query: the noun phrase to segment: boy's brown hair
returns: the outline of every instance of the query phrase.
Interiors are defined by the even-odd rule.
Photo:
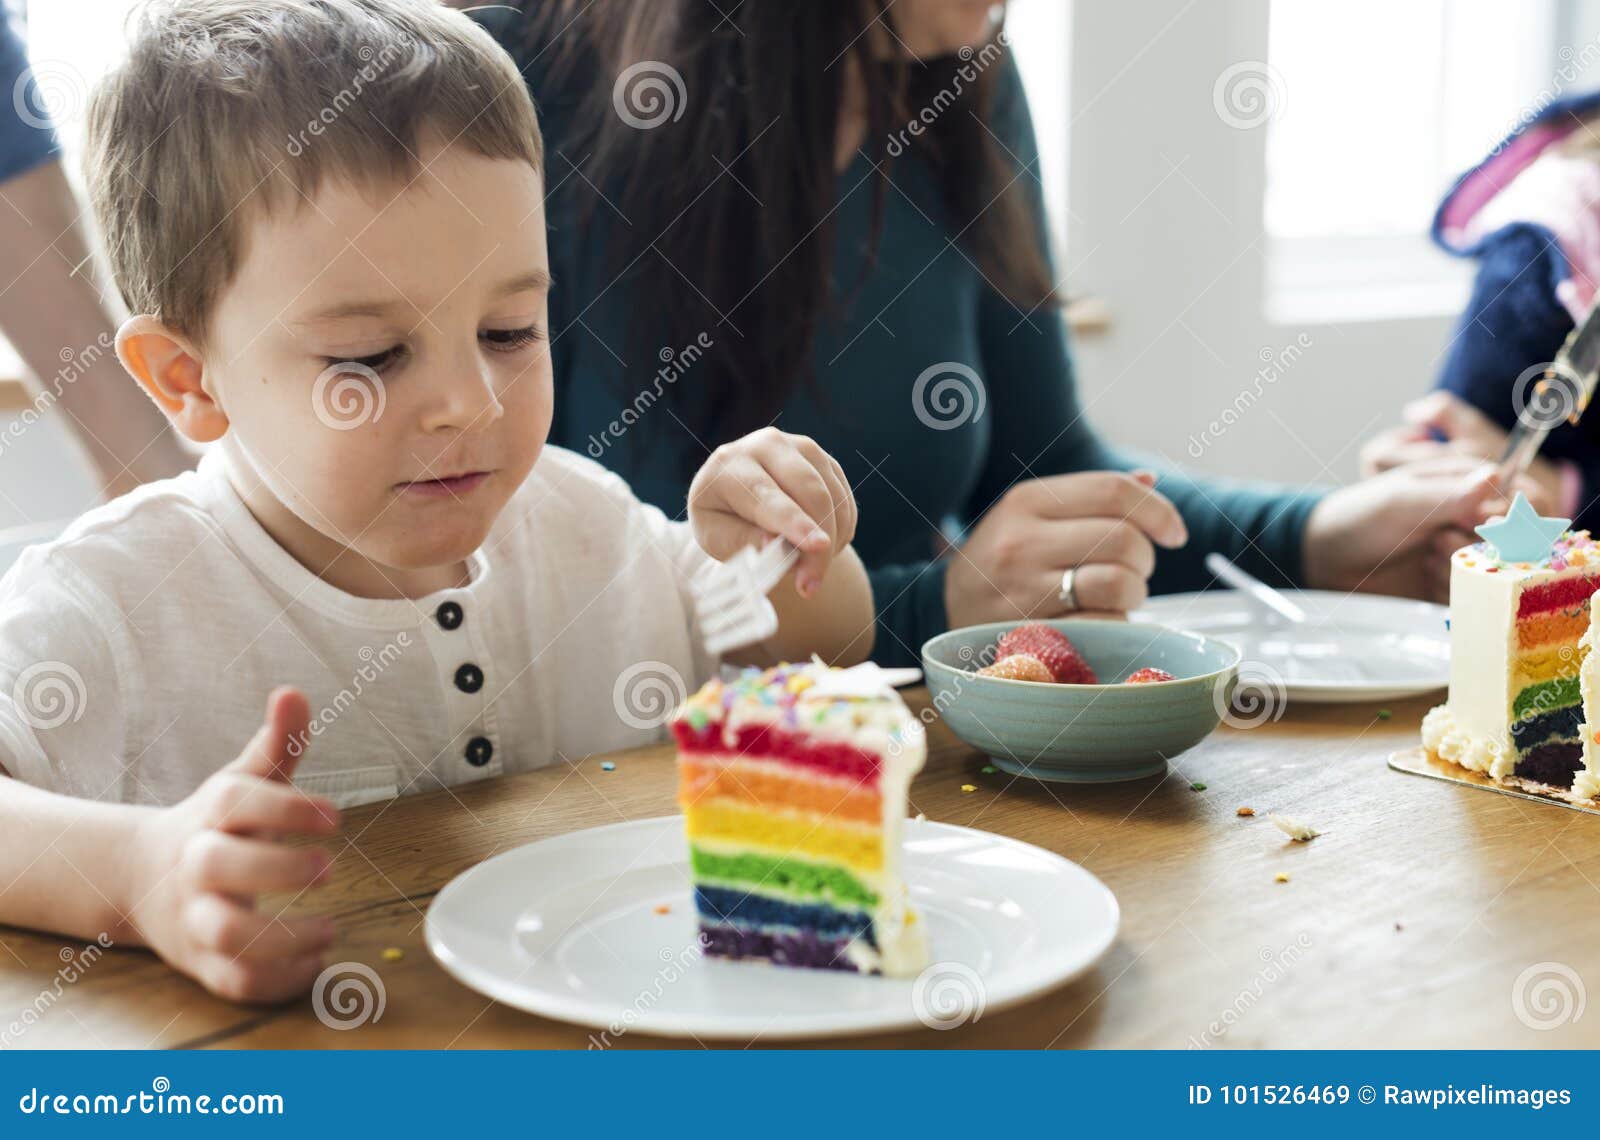
[[[211,305],[240,265],[250,209],[296,207],[329,175],[368,187],[403,186],[423,172],[418,155],[424,138],[436,138],[493,158],[521,159],[542,170],[542,141],[524,81],[508,55],[473,20],[435,0],[151,0],[133,16],[129,56],[96,90],[89,111],[85,169],[92,204],[122,297],[133,312],[152,314],[183,335],[203,341]]]

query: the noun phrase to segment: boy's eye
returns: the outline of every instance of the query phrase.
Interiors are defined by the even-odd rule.
[[[494,351],[510,352],[523,348],[544,338],[543,330],[536,325],[531,325],[513,329],[487,329],[480,332],[480,338]]]
[[[397,362],[405,353],[405,346],[397,344],[378,353],[360,357],[329,357],[325,358],[329,365],[346,364],[355,364],[379,372]]]

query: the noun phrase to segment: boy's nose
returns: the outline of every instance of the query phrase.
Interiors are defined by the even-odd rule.
[[[504,413],[490,366],[475,352],[472,358],[454,359],[446,364],[432,385],[431,399],[424,416],[424,430],[480,430],[492,423]]]

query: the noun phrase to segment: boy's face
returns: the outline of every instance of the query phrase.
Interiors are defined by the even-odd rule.
[[[205,386],[227,416],[227,457],[271,492],[247,491],[246,499],[279,541],[317,570],[348,548],[376,569],[416,570],[457,564],[481,544],[495,518],[535,463],[550,429],[553,395],[547,324],[548,262],[540,176],[525,164],[435,145],[418,152],[425,170],[407,186],[367,190],[329,178],[307,204],[261,216],[249,227],[243,264],[214,309],[204,359]]]

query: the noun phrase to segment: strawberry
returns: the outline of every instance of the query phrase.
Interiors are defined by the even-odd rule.
[[[1098,678],[1070,640],[1056,628],[1042,623],[1024,623],[1002,635],[996,646],[997,657],[1025,654],[1037,658],[1048,668],[1056,682],[1074,684],[1098,684]]]
[[[1140,684],[1169,681],[1176,680],[1175,676],[1161,669],[1153,667],[1144,667],[1131,674],[1124,683],[1131,684]]]
[[[976,670],[979,675],[1014,680],[1047,683],[1054,683],[1055,679],[1050,669],[1036,657],[1026,654],[1014,654],[1002,658],[989,665]]]

